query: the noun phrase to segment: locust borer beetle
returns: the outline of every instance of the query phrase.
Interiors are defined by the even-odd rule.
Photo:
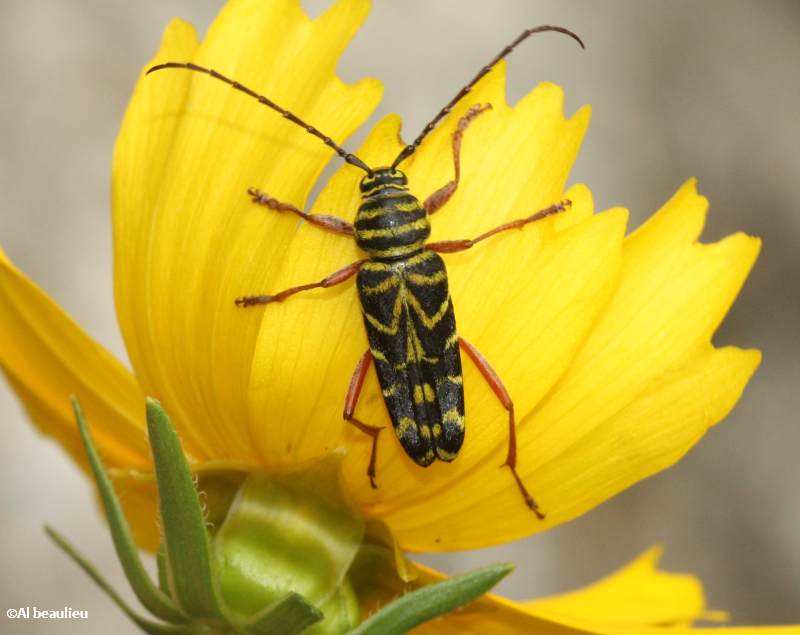
[[[461,140],[472,120],[491,107],[490,103],[474,105],[460,118],[452,139],[454,178],[421,202],[409,190],[406,175],[397,167],[415,152],[423,140],[484,75],[531,34],[549,31],[564,33],[583,45],[578,36],[562,27],[544,25],[524,31],[483,68],[424,128],[417,138],[400,152],[390,166],[373,168],[335,143],[332,139],[270,99],[212,69],[185,62],[166,62],[149,68],[148,73],[168,68],[179,68],[204,73],[252,97],[320,139],[348,163],[366,172],[360,183],[361,202],[353,224],[331,215],[311,214],[251,187],[248,192],[253,202],[278,212],[290,212],[321,228],[353,238],[366,257],[348,265],[317,282],[292,287],[273,294],[244,296],[234,300],[237,306],[248,307],[282,301],[299,292],[341,284],[355,275],[369,347],[356,365],[345,400],[343,419],[373,439],[367,472],[371,485],[375,489],[377,441],[382,428],[359,420],[355,415],[363,383],[371,363],[375,366],[383,396],[396,436],[409,457],[424,468],[436,460],[453,461],[458,454],[465,437],[464,394],[460,350],[466,353],[508,412],[508,449],[506,463],[526,504],[540,518],[545,518],[517,473],[516,432],[513,402],[499,377],[477,349],[458,335],[444,261],[439,254],[466,250],[500,232],[516,229],[566,209],[571,201],[563,200],[526,217],[498,226],[472,239],[426,242],[430,234],[430,217],[448,202],[459,186]]]

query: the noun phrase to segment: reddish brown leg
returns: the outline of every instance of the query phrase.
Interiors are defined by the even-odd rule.
[[[440,253],[450,253],[465,250],[470,248],[479,242],[504,231],[521,228],[528,224],[542,219],[546,217],[563,211],[571,206],[571,201],[567,199],[537,212],[526,218],[512,221],[496,227],[473,239],[448,240],[430,243],[426,245],[427,248]]]
[[[429,196],[424,202],[424,207],[429,215],[433,214],[446,204],[453,195],[457,189],[460,181],[460,154],[461,144],[464,132],[472,120],[485,111],[491,108],[491,104],[478,104],[471,107],[459,121],[456,130],[453,135],[452,143],[455,178]]]
[[[474,346],[462,338],[459,338],[459,344],[464,351],[471,359],[509,414],[509,437],[507,458],[504,465],[509,467],[526,504],[536,515],[540,519],[544,519],[545,515],[539,511],[538,506],[523,484],[516,470],[516,429],[513,403],[501,380],[482,355]]]
[[[289,288],[273,295],[261,295],[245,296],[236,298],[235,303],[237,306],[246,307],[274,302],[279,302],[296,293],[307,290],[321,287],[326,288],[343,282],[358,272],[360,268],[366,260],[360,260],[350,264],[328,276],[319,282],[307,284]]]
[[[255,188],[249,188],[248,193],[252,198],[253,202],[264,206],[276,211],[287,211],[295,214],[315,225],[334,232],[345,235],[353,236],[354,232],[353,225],[337,217],[328,215],[318,214],[310,214],[303,211],[291,204],[282,202]]]
[[[366,424],[355,418],[354,413],[357,406],[364,380],[373,358],[371,353],[368,349],[360,359],[351,378],[345,402],[343,417],[346,421],[362,432],[372,437],[372,444],[370,460],[367,471],[372,489],[378,488],[375,481],[376,471],[376,457],[378,436],[383,427],[373,426]]]

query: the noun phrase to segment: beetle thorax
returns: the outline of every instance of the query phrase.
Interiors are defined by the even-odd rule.
[[[406,175],[395,168],[380,168],[363,178],[360,184],[362,200],[355,221],[355,235],[358,246],[373,258],[385,260],[397,260],[408,256],[421,250],[430,234],[430,225],[427,213],[418,199],[409,192]]]

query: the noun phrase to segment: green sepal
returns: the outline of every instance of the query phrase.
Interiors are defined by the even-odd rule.
[[[171,592],[169,588],[169,578],[168,563],[164,544],[163,542],[159,545],[159,549],[156,553],[156,557],[158,580],[159,587],[163,593],[169,595]]]
[[[449,612],[464,605],[488,591],[515,568],[510,564],[498,564],[481,568],[474,571],[423,587],[407,594],[387,605],[352,630],[348,635],[402,635],[417,625]]]
[[[185,622],[186,618],[170,598],[153,584],[143,566],[119,501],[99,455],[93,443],[84,414],[77,397],[73,395],[71,400],[80,435],[98,488],[110,529],[115,549],[127,579],[141,604],[155,616],[169,622]]]
[[[113,588],[99,573],[94,566],[75,549],[67,540],[51,527],[45,525],[45,531],[58,547],[72,559],[111,599],[125,614],[145,632],[154,635],[178,635],[191,632],[189,625],[177,625],[173,626],[152,622],[141,617],[131,608],[125,602]]]
[[[211,559],[209,540],[201,504],[177,434],[164,410],[155,399],[147,398],[146,403],[148,431],[154,462],[159,495],[159,506],[168,565],[170,594],[187,615],[196,618],[223,618],[223,610],[216,588]]]
[[[278,633],[282,635],[296,635],[302,633],[311,625],[323,619],[323,613],[305,601],[301,595],[292,592],[274,603],[266,607],[257,613],[240,626],[241,631],[249,635],[270,635]]]

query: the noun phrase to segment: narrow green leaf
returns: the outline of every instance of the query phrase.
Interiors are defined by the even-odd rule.
[[[169,625],[152,622],[145,619],[136,614],[110,585],[99,573],[94,566],[90,563],[63,537],[51,527],[45,525],[45,530],[48,535],[55,543],[60,548],[99,586],[125,614],[145,632],[152,635],[175,635],[191,633],[189,625]]]
[[[384,607],[351,631],[349,635],[401,635],[418,625],[464,605],[488,591],[514,568],[512,564],[498,564],[481,568],[469,573],[423,587],[405,595]]]
[[[324,617],[321,611],[306,602],[302,596],[296,593],[290,593],[254,615],[240,627],[245,634],[252,635],[268,635],[278,633],[282,635],[297,635],[301,633],[311,625],[319,621]]]
[[[143,566],[126,520],[110,479],[107,474],[101,459],[93,443],[83,411],[77,398],[73,395],[71,400],[80,435],[101,496],[116,552],[127,579],[141,604],[155,616],[169,622],[179,623],[187,621],[172,600],[153,584]]]
[[[194,483],[177,434],[164,410],[155,399],[149,397],[146,401],[149,438],[154,460],[159,496],[159,503],[170,578],[169,588],[173,590],[175,600],[185,613],[193,617],[216,618],[223,617],[223,610],[215,587],[208,536],[202,509]]]

